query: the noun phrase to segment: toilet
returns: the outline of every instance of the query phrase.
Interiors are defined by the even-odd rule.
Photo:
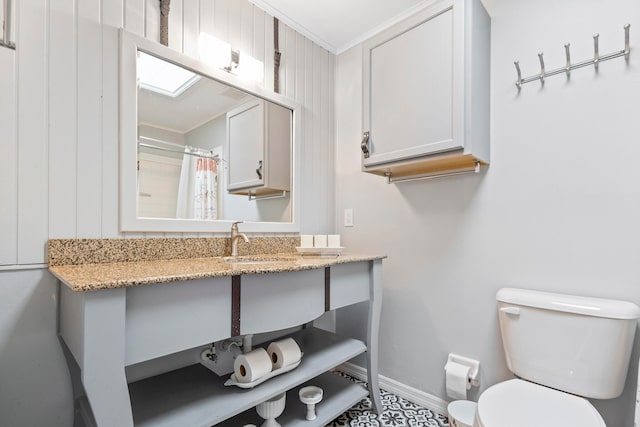
[[[479,398],[473,427],[565,427],[569,426],[592,427],[606,427],[602,417],[586,398],[609,399],[620,396],[624,386],[640,308],[631,302],[559,294],[522,289],[502,288],[497,294],[500,329],[508,368],[517,378],[501,382],[486,389]]]

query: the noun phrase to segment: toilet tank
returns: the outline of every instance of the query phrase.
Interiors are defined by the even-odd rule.
[[[500,329],[508,367],[515,374],[524,379],[553,388],[586,397],[598,399],[615,398],[622,393],[629,364],[637,321],[640,316],[640,308],[633,303],[622,301],[567,295],[511,288],[502,288],[497,293]]]

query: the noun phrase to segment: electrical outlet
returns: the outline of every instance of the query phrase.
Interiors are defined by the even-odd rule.
[[[353,209],[349,208],[348,209],[344,209],[344,226],[347,227],[353,227]]]

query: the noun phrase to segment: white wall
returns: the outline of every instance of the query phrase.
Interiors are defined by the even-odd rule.
[[[0,423],[4,426],[46,425],[67,426],[71,424],[72,400],[66,365],[62,357],[55,330],[57,284],[46,271],[46,243],[49,238],[96,238],[141,237],[145,234],[120,234],[118,225],[118,27],[155,40],[159,39],[159,2],[155,0],[95,0],[43,2],[39,0],[13,1],[16,11],[16,52],[0,47],[0,131],[0,287],[3,309],[0,316]],[[280,28],[281,72],[281,92],[303,105],[302,186],[308,191],[300,192],[304,232],[327,232],[333,228],[333,82],[334,56],[281,23]],[[207,31],[265,62],[265,88],[273,88],[273,22],[271,17],[245,0],[172,0],[169,27],[170,47],[189,55],[197,53],[197,37],[200,31]],[[146,237],[179,236],[160,233],[146,233]],[[320,171],[330,178],[320,178]]]
[[[390,185],[382,178],[360,172],[361,98],[361,52],[359,46],[340,55],[336,61],[337,217],[341,218],[343,208],[354,208],[354,228],[338,228],[348,249],[389,254],[384,263],[384,294],[381,333],[380,374],[445,399],[444,366],[449,351],[481,360],[481,390],[510,376],[505,364],[497,323],[495,292],[501,287],[510,286],[630,300],[640,305],[640,221],[640,171],[635,162],[639,158],[640,64],[640,3],[634,0],[598,1],[561,0],[484,0],[492,19],[491,66],[491,166],[478,176],[463,176]],[[519,95],[514,83],[516,76],[513,60],[519,60],[525,77],[539,72],[537,52],[544,52],[548,70],[564,65],[564,44],[570,42],[574,62],[592,58],[593,33],[600,33],[600,53],[623,50],[623,24],[631,23],[632,54],[628,66],[622,58],[602,63],[598,74],[591,67],[573,71],[569,82],[562,75],[549,78],[543,88],[537,83],[526,84]],[[640,340],[637,336],[625,392],[618,400],[594,402],[610,426],[632,427],[634,396]],[[478,390],[469,396],[476,400]]]

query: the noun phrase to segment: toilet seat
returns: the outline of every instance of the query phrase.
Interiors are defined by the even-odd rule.
[[[564,427],[569,426],[592,427],[607,427],[600,415],[587,399],[519,379],[514,379],[497,384],[485,390],[479,398],[474,427]]]

